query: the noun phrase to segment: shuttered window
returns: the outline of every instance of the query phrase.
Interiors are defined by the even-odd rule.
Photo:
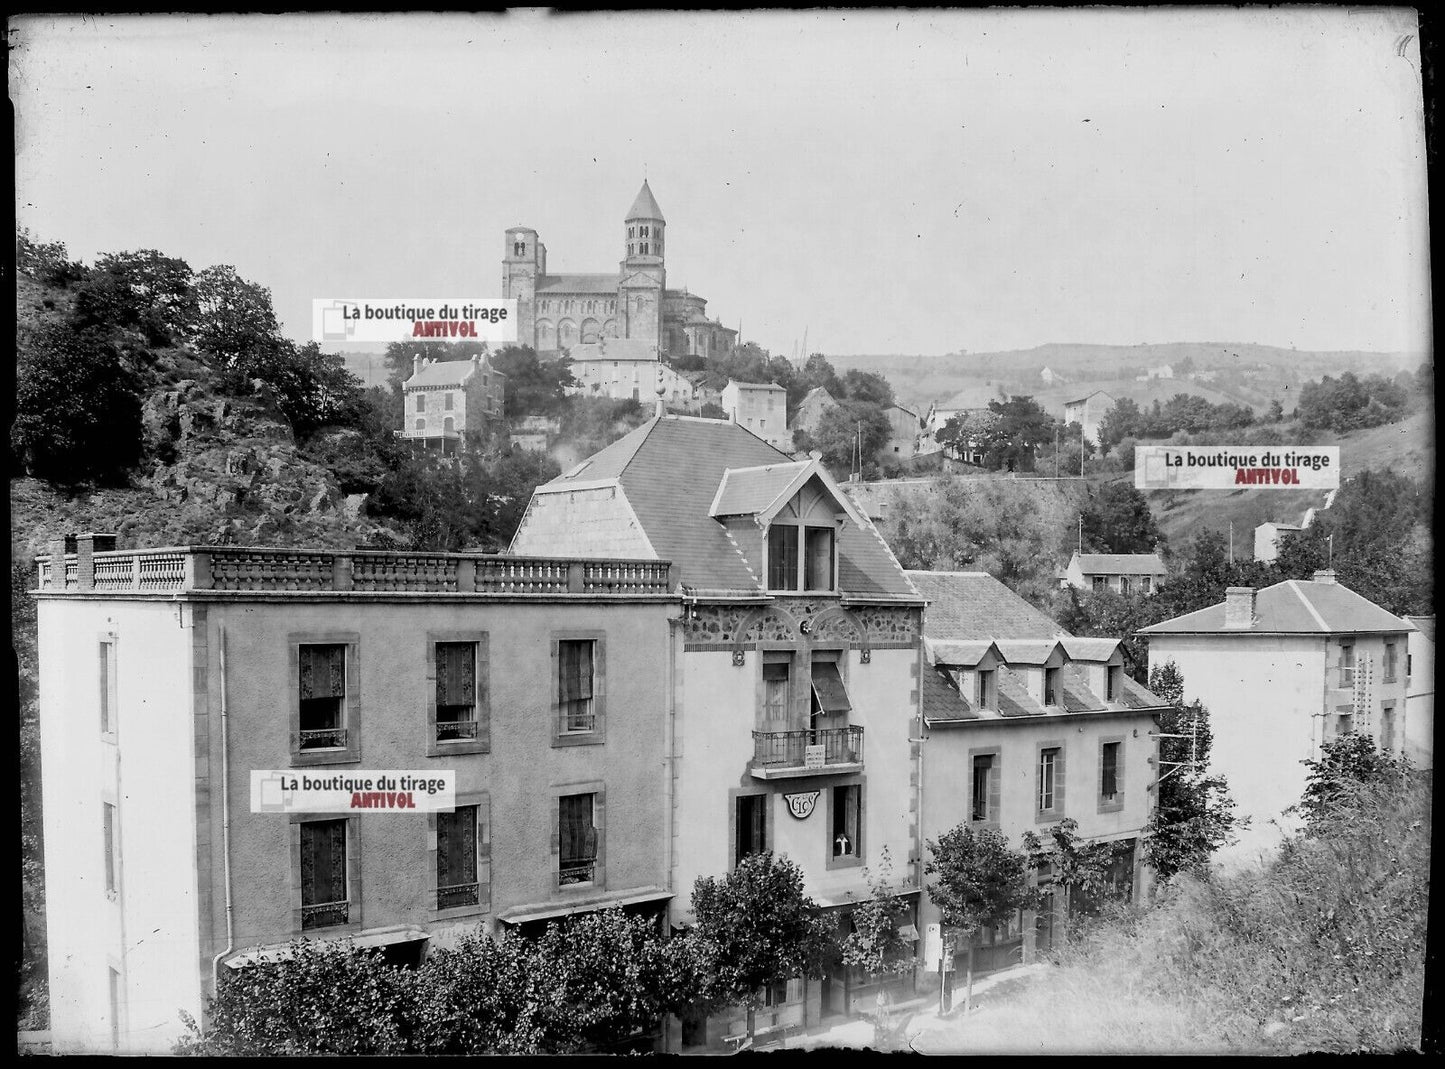
[[[465,642],[444,642],[436,644],[436,719],[439,726],[445,723],[468,722],[474,719],[477,702],[477,643]]]
[[[999,792],[999,781],[998,756],[990,754],[974,755],[972,763],[972,782],[970,819],[975,822],[996,822],[998,818]]]
[[[115,894],[118,888],[117,879],[117,839],[116,806],[109,803],[102,803],[103,823],[103,838],[105,891],[109,894]]]
[[[795,525],[772,524],[768,533],[768,588],[775,590],[797,590],[799,585],[798,566],[798,529]]]
[[[561,796],[558,801],[559,861],[559,885],[590,882],[594,879],[597,854],[597,830],[594,824],[594,793]]]
[[[1119,786],[1121,742],[1104,742],[1101,748],[1101,778],[1100,791],[1102,800],[1108,802],[1115,801],[1120,792]]]
[[[833,788],[832,857],[861,857],[860,829],[861,801],[861,785],[847,785]]]
[[[836,661],[828,660],[815,660],[812,664],[812,687],[817,709],[824,713],[834,713],[847,712],[852,708]]]
[[[831,591],[835,587],[834,572],[834,532],[833,528],[807,527],[805,531],[805,577],[804,588],[808,590]]]
[[[765,661],[763,665],[763,719],[767,730],[785,730],[789,717],[789,698],[790,664],[788,660]]]
[[[595,642],[591,640],[560,640],[558,644],[559,698],[559,730],[563,732],[591,732],[595,725],[593,711]]]
[[[300,841],[302,929],[324,927],[347,923],[347,821],[339,820],[305,822],[300,825]]]
[[[342,747],[346,746],[344,715],[344,702],[346,690],[346,645],[300,645],[299,650],[299,724],[302,749]]]
[[[766,848],[766,820],[768,795],[758,795],[741,795],[736,800],[736,842],[735,865],[748,855],[764,852]]]
[[[1063,807],[1063,752],[1061,747],[1046,747],[1039,750],[1038,765],[1037,808],[1041,814],[1052,814],[1061,811]]]
[[[457,806],[453,813],[437,813],[437,909],[479,904],[479,890],[477,856],[478,844],[478,807],[474,805]]]

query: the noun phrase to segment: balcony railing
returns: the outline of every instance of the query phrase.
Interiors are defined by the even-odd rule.
[[[436,721],[436,737],[438,742],[453,741],[468,741],[475,740],[478,736],[478,722],[471,720],[461,720],[457,721]]]
[[[558,876],[558,887],[584,883],[589,883],[594,880],[596,860],[592,859],[567,859],[563,864],[559,865]]]
[[[343,925],[349,923],[349,901],[341,901],[302,906],[302,930]]]
[[[437,909],[444,909],[467,906],[476,906],[479,902],[479,882],[468,883],[441,887],[437,888]]]
[[[861,764],[863,760],[863,727],[854,725],[840,728],[770,732],[754,731],[754,768],[768,770],[825,768],[832,766]]]
[[[667,596],[677,588],[668,561],[650,560],[554,558],[479,554],[416,553],[360,550],[335,552],[322,550],[232,547],[227,546],[111,551],[37,557],[38,590],[44,593],[168,594],[192,591],[265,592],[470,593],[517,595],[583,594],[617,596]]]
[[[348,729],[342,727],[305,730],[300,730],[300,749],[304,750],[337,748],[344,749],[347,745]]]

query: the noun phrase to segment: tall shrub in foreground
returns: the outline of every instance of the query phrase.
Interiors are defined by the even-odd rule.
[[[998,830],[987,827],[976,829],[962,823],[943,834],[937,842],[928,841],[926,845],[932,856],[925,866],[925,874],[939,878],[927,888],[932,901],[940,908],[942,925],[966,940],[968,978],[971,985],[975,934],[982,928],[1006,923],[1016,911],[1034,904],[1035,896],[1028,880],[1028,862],[1024,855],[1009,848],[1006,838]]]

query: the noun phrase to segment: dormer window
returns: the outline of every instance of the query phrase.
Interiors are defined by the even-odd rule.
[[[975,694],[978,708],[985,710],[995,710],[997,706],[997,682],[995,669],[979,669],[976,674],[977,685]]]
[[[835,565],[835,529],[830,527],[773,523],[768,530],[768,589],[776,590],[832,591],[836,588]]]
[[[1106,669],[1106,700],[1110,702],[1117,702],[1122,700],[1122,689],[1123,667],[1118,665],[1109,665]]]
[[[1044,687],[1043,704],[1047,707],[1059,705],[1059,685],[1061,669],[1045,667],[1044,672]]]

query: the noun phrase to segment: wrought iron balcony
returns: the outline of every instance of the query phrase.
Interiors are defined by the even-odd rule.
[[[595,879],[595,858],[590,859],[567,859],[559,866],[558,875],[558,887],[591,882]]]
[[[479,723],[474,720],[459,720],[447,721],[437,720],[436,725],[436,737],[438,742],[453,741],[472,741],[478,737]]]
[[[437,909],[443,909],[477,905],[479,901],[479,883],[474,882],[437,888]]]
[[[300,731],[300,749],[304,750],[321,749],[346,748],[347,742],[348,729],[342,727]]]
[[[302,905],[302,930],[343,925],[349,922],[349,901]]]
[[[755,778],[766,779],[861,771],[863,763],[863,727],[854,725],[840,728],[765,732],[753,731],[754,755],[751,771]]]

